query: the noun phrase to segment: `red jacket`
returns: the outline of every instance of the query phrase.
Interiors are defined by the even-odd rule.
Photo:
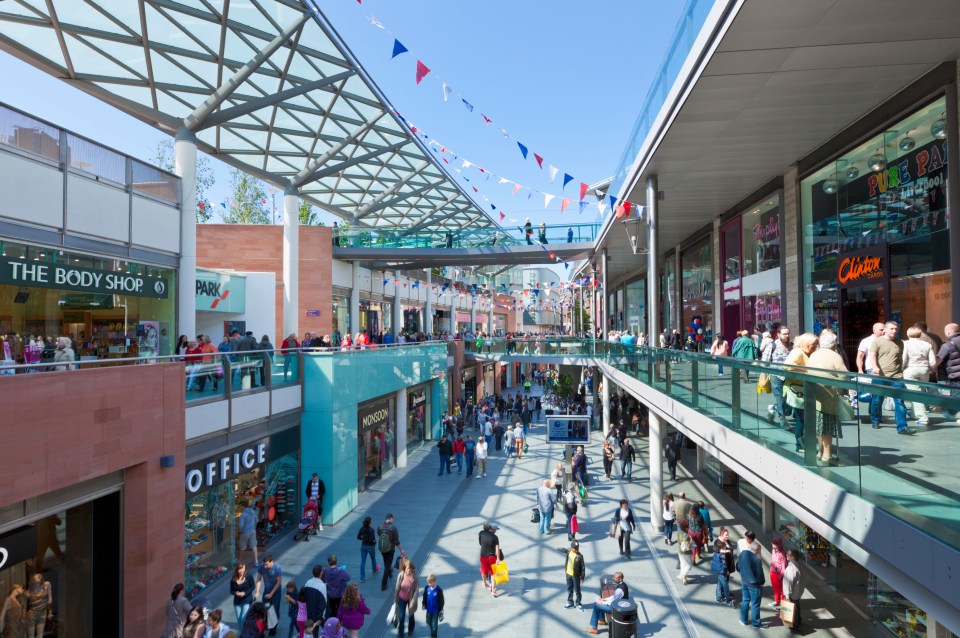
[[[455,439],[453,443],[454,454],[461,454],[465,452],[465,441],[462,439]]]

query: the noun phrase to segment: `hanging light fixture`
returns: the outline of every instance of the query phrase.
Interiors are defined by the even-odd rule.
[[[934,138],[942,140],[947,138],[947,123],[944,117],[945,113],[941,113],[941,117],[932,123],[930,129],[930,133]]]
[[[837,181],[832,177],[823,182],[822,188],[824,192],[829,195],[833,195],[837,192],[838,186]]]
[[[878,152],[870,157],[868,161],[868,165],[871,170],[875,172],[879,172],[883,170],[886,166],[886,158],[883,154],[879,152],[881,150],[877,149]]]
[[[902,152],[907,152],[915,148],[916,144],[915,139],[909,136],[909,130],[906,135],[899,141],[898,147]]]
[[[852,180],[856,179],[859,175],[859,169],[854,165],[850,165],[846,170],[845,175],[848,180]]]

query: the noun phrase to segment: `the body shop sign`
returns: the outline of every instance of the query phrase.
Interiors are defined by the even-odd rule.
[[[885,245],[870,250],[847,254],[840,260],[837,270],[837,279],[840,287],[854,287],[882,281],[885,275],[885,265],[886,253]]]
[[[0,284],[46,288],[89,293],[114,294],[156,298],[167,298],[168,294],[166,280],[115,271],[96,270],[62,264],[42,263],[17,259],[0,261]]]

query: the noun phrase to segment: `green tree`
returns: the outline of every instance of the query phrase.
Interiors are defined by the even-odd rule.
[[[303,226],[308,225],[315,225],[324,226],[323,222],[319,220],[319,216],[313,205],[303,199],[300,198],[298,208],[299,224]]]
[[[585,306],[581,308],[580,300],[578,298],[574,300],[572,318],[573,316],[573,329],[582,332],[588,330],[590,326],[591,317]]]
[[[266,206],[267,195],[265,185],[259,180],[237,169],[232,169],[231,174],[231,181],[232,193],[229,206],[222,215],[224,223],[233,224],[271,224],[271,216]]]
[[[557,376],[555,387],[555,391],[556,395],[562,398],[569,398],[573,396],[574,392],[574,385],[572,377],[569,373],[562,373]]]
[[[213,208],[205,195],[212,188],[215,181],[214,173],[209,159],[205,156],[198,153],[196,171],[196,219],[199,224],[210,220],[213,214]],[[162,140],[157,144],[149,161],[166,171],[175,173],[175,163],[174,144],[172,140]]]

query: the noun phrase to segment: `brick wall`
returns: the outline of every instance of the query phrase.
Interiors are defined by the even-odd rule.
[[[278,283],[274,300],[276,313],[275,346],[279,347],[285,335],[283,329],[283,227],[274,225],[198,224],[197,229],[197,265],[202,268],[229,269],[240,271],[274,272]],[[308,330],[322,335],[331,331],[332,289],[332,237],[330,228],[315,226],[301,226],[299,230],[299,304],[298,331],[300,337]],[[305,317],[306,310],[320,310],[320,317]],[[248,299],[246,303],[264,303],[265,300]]]
[[[61,489],[111,472],[124,471],[123,506],[123,577],[124,635],[160,635],[165,624],[165,601],[173,585],[184,577],[183,528],[185,444],[184,374],[182,364],[160,364],[19,375],[4,378],[5,411],[9,418],[2,427],[4,445],[0,446],[0,507]],[[177,463],[171,468],[160,468],[161,455],[174,455]]]

